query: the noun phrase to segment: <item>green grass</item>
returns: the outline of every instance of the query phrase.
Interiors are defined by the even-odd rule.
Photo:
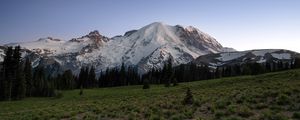
[[[275,120],[295,119],[299,119],[300,103],[300,70],[290,70],[281,72],[271,73],[255,76],[245,76],[201,81],[186,83],[180,83],[179,86],[166,88],[162,85],[151,85],[151,89],[142,89],[142,86],[136,86],[92,89],[86,89],[81,97],[79,94],[79,90],[63,91],[61,98],[27,98],[21,101],[4,102],[0,102],[0,120],[13,119],[21,120],[24,119],[112,119],[124,119],[133,120],[148,119],[152,120],[167,119],[177,120],[186,119],[203,119],[207,120],[214,119],[234,120],[247,119],[277,119]],[[191,88],[194,98],[194,104],[190,105],[186,105],[182,104],[187,87]]]

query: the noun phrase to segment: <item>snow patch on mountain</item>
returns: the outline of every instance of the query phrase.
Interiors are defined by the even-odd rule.
[[[27,49],[39,54],[41,54],[49,56],[55,56],[63,54],[75,53],[82,52],[87,52],[91,49],[84,49],[87,48],[97,48],[101,47],[104,43],[105,42],[109,41],[108,38],[99,34],[98,31],[93,31],[88,34],[88,35],[80,37],[81,38],[75,38],[68,41],[61,40],[59,39],[55,39],[50,37],[44,38],[40,38],[40,39],[36,41],[19,43],[6,44],[6,46],[16,46],[20,45],[23,49]]]
[[[272,53],[280,50],[276,49],[265,49],[263,50],[253,50],[252,53],[257,56],[263,56],[267,53]]]
[[[3,62],[4,61],[4,57],[5,55],[4,50],[0,49],[0,62]]]
[[[291,54],[287,53],[272,53],[271,55],[276,58],[279,59],[291,59]]]
[[[221,51],[222,52],[236,52],[238,50],[233,49],[235,48],[223,47]]]
[[[245,55],[245,53],[243,52],[229,52],[227,53],[221,53],[220,56],[222,57],[217,58],[218,60],[223,61],[229,61],[235,59],[236,59]]]

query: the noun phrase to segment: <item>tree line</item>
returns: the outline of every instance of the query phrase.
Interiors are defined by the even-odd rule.
[[[164,84],[166,87],[175,86],[180,82],[187,82],[212,79],[226,77],[245,75],[255,75],[270,72],[291,69],[296,68],[300,68],[300,60],[298,57],[292,61],[268,61],[264,63],[249,63],[228,65],[215,67],[211,67],[204,64],[196,64],[192,63],[184,64],[174,67],[172,64],[172,58],[168,59],[163,65],[162,69],[157,69],[153,68],[148,72],[144,74],[139,74],[137,68],[134,66],[125,66],[123,63],[120,67],[108,68],[104,71],[98,71],[92,66],[86,66],[81,68],[79,74],[74,74],[71,70],[67,70],[56,76],[52,76],[46,71],[44,66],[40,65],[33,69],[29,58],[25,58],[21,59],[21,50],[20,46],[13,47],[9,47],[6,51],[6,55],[3,62],[0,66],[0,100],[19,100],[28,97],[33,97],[37,96],[42,97],[51,97],[57,95],[57,90],[66,90],[90,88],[111,87],[117,86],[140,85],[144,85],[143,88],[146,89],[150,88],[150,84]]]
[[[256,75],[265,73],[285,70],[297,68],[300,68],[300,58],[295,58],[294,60],[290,61],[280,61],[282,60],[274,61],[267,61],[264,63],[255,63],[257,62],[249,63],[242,63],[238,64],[226,65],[215,67],[211,67],[207,65],[203,64],[196,64],[192,62],[187,64],[182,64],[173,68],[172,65],[170,58],[164,65],[163,69],[154,69],[154,68],[147,73],[142,76],[143,80],[147,82],[145,83],[156,84],[165,84],[165,86],[170,86],[171,82],[172,83],[176,85],[179,82],[187,82],[203,80],[214,79],[218,78],[227,77],[246,75]]]

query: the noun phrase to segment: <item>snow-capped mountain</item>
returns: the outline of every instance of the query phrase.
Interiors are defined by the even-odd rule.
[[[193,61],[193,63],[200,64],[205,64],[213,67],[220,66],[232,65],[237,64],[252,63],[254,62],[259,63],[274,62],[282,61],[283,62],[293,62],[293,61],[296,57],[300,57],[300,55],[299,53],[287,50],[279,49],[261,49],[259,50],[255,50],[243,51],[237,52],[239,51],[231,52],[225,52],[213,54],[210,54],[198,57],[197,59]]]
[[[99,71],[108,67],[116,67],[121,65],[121,64],[137,66],[142,73],[152,68],[161,68],[163,64],[167,59],[171,58],[174,64],[177,65],[187,63],[202,55],[213,53],[218,53],[224,51],[231,51],[235,49],[225,48],[212,37],[196,28],[190,26],[184,27],[179,25],[173,26],[168,25],[159,22],[155,22],[139,29],[126,32],[123,36],[118,36],[110,38],[100,35],[98,31],[94,31],[84,36],[66,41],[49,37],[40,39],[32,42],[18,43],[7,44],[6,46],[13,46],[20,45],[24,50],[23,57],[30,57],[33,63],[33,67],[40,65],[44,65],[49,71],[56,73],[68,69],[70,69],[76,72],[83,66],[94,66],[98,72]]]

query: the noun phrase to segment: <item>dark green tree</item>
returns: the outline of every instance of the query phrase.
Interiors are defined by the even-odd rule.
[[[69,90],[74,88],[74,78],[71,70],[67,70],[63,73],[61,81],[61,85],[63,86],[62,89],[68,89]]]
[[[2,100],[11,100],[12,92],[12,83],[14,75],[13,69],[14,71],[13,65],[14,67],[13,56],[13,49],[12,47],[8,47],[7,51],[6,52],[6,56],[4,57],[3,68],[3,74],[4,80],[3,78],[2,85],[4,87],[0,87],[4,90],[0,90],[3,92]]]
[[[97,86],[97,82],[96,77],[95,68],[93,67],[91,67],[88,75],[89,85],[90,89],[92,87],[96,87]]]
[[[149,81],[146,77],[143,82],[143,89],[149,89],[150,88]]]
[[[122,85],[127,85],[126,74],[125,66],[124,63],[122,63],[120,71],[120,81],[122,83],[118,83]]]
[[[298,57],[297,56],[294,60],[294,62],[292,66],[294,68],[300,68],[300,58]]]
[[[24,70],[24,74],[26,83],[26,96],[29,96],[30,98],[32,91],[33,86],[32,77],[32,69],[31,62],[29,58],[26,58]]]
[[[20,46],[16,46],[14,50],[13,58],[14,60],[14,66],[15,82],[13,83],[13,87],[14,99],[21,99],[25,97],[26,95],[26,81],[25,81],[23,72],[21,64],[21,48]]]
[[[173,81],[173,86],[177,86],[178,84],[177,78],[172,79]]]
[[[81,89],[82,87],[83,89],[85,79],[84,74],[85,70],[83,66],[80,70],[80,72],[78,78],[78,84],[77,88]]]
[[[165,70],[166,68],[165,73],[166,71],[165,75],[164,80],[165,78],[165,87],[169,87],[171,83],[171,78],[172,80],[174,73],[173,75],[172,60],[170,57],[167,62],[167,64],[165,64],[166,66]]]

